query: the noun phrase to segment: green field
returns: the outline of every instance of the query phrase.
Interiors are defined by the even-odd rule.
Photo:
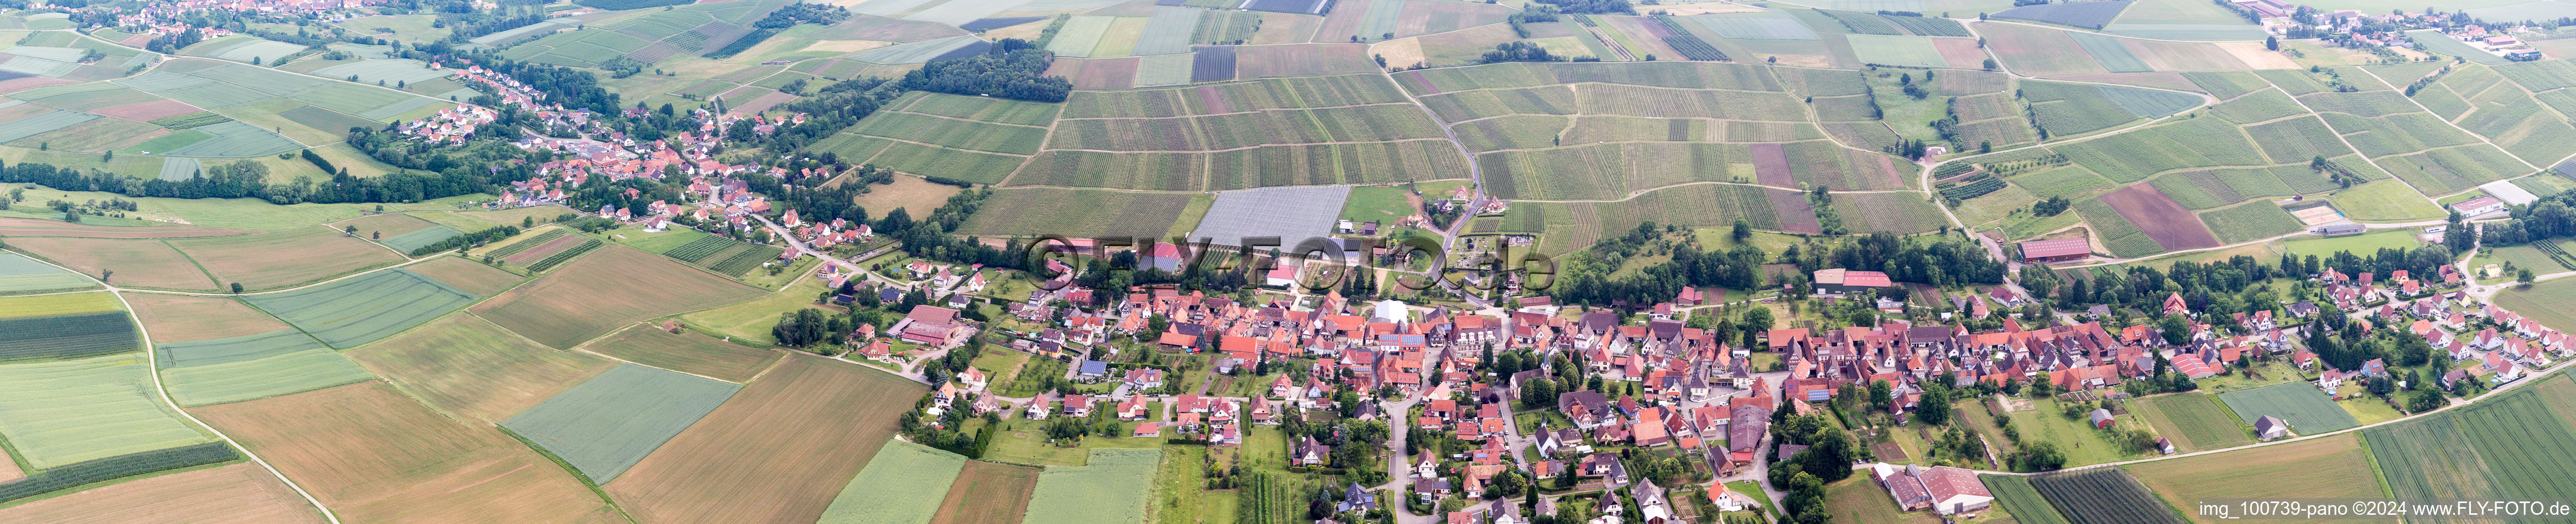
[[[2265,202],[2252,202],[2243,205],[2200,213],[2201,218],[2216,235],[2220,242],[2230,244],[2298,232],[2303,229],[2302,223],[2278,206]]]
[[[399,269],[372,273],[320,286],[281,293],[247,296],[245,301],[286,321],[336,348],[348,348],[377,340],[444,315],[479,299],[475,295],[411,271]]]
[[[90,294],[50,295],[21,299],[25,307],[13,309],[0,304],[0,314],[15,315],[0,318],[0,360],[55,359],[85,357],[130,351],[140,346],[140,340],[133,323],[123,311],[112,310],[78,313],[45,314],[46,308],[35,301],[91,302]]]
[[[2484,398],[2473,404],[2418,419],[2369,429],[2364,432],[2392,496],[2399,498],[2422,498],[2467,493],[2498,497],[2559,498],[2576,497],[2576,470],[2564,467],[2565,458],[2576,451],[2576,432],[2569,429],[2572,390],[2576,387],[2564,374],[2525,379],[2542,382]]]
[[[1086,465],[1047,467],[1029,501],[1029,511],[1022,524],[1142,524],[1151,483],[1138,481],[1153,477],[1163,453],[1163,449],[1092,448]]]
[[[966,462],[963,456],[906,441],[888,441],[840,493],[817,524],[926,524],[932,521]]]
[[[2576,329],[2576,308],[2567,308],[2566,304],[2576,304],[2576,279],[2562,278],[2541,282],[2528,286],[2518,286],[2507,288],[2495,295],[2493,300],[2496,305],[2519,313],[2545,326],[2561,330]],[[2536,274],[2547,269],[2534,269]]]
[[[2217,396],[2203,393],[2180,393],[2146,397],[2130,403],[2131,408],[2137,410],[2163,436],[2184,452],[2220,449],[2248,444],[2252,441],[2232,412],[2224,407]]]
[[[315,344],[310,349],[252,360],[172,368],[159,371],[171,397],[182,406],[199,406],[252,400],[360,382],[376,378],[370,372],[336,351]]]
[[[442,225],[422,229],[383,239],[380,243],[397,251],[408,254],[418,249],[464,234],[452,227]]]
[[[2359,424],[2350,413],[2334,404],[2316,385],[2300,382],[2222,393],[2218,395],[2236,414],[2240,420],[2251,421],[2264,416],[2274,416],[2290,424],[2293,430],[2300,435],[2312,435],[2326,433],[2355,427]]]
[[[2413,248],[2422,244],[2413,237],[2413,229],[2388,229],[2357,235],[2337,237],[2300,237],[2282,242],[2282,250],[2302,255],[2328,256],[2341,251],[2349,251],[2356,254],[2373,253],[2386,248]]]
[[[86,289],[96,287],[95,283],[82,275],[45,264],[15,253],[0,252],[0,294],[32,293]]]
[[[88,460],[206,442],[212,439],[153,398],[150,374],[144,354],[136,353],[67,360],[0,365],[0,437],[5,437],[25,470],[51,468]]]
[[[2067,524],[2067,520],[2043,497],[2030,484],[2028,476],[1984,474],[1978,477],[1995,498],[1994,504],[2023,524]]]
[[[2328,198],[2340,212],[2357,221],[2392,221],[2437,220],[2444,217],[2446,212],[2414,190],[2399,182],[2383,180],[2359,185],[2338,192]]]
[[[2024,441],[2045,441],[2053,443],[2065,456],[2067,467],[2096,464],[2143,457],[2141,453],[2130,451],[2106,438],[2103,431],[2094,429],[2081,419],[2069,419],[2061,415],[2057,401],[2050,399],[2035,400],[2036,409],[2012,412],[2005,415],[2012,419],[2012,424]],[[2142,423],[2137,412],[2119,417],[2119,424],[2125,425]]]
[[[628,363],[601,374],[500,423],[566,461],[595,483],[606,484],[734,395],[741,385]]]

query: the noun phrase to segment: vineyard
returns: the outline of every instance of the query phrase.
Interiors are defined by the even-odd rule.
[[[132,476],[230,461],[239,458],[233,449],[220,441],[201,444],[121,455],[79,462],[51,468],[17,481],[0,485],[0,502],[19,500],[65,489]]]
[[[1729,57],[1705,41],[1691,34],[1670,16],[1658,16],[1654,19],[1673,35],[1660,38],[1683,55],[1686,59],[1697,61],[1727,61]]]
[[[2553,241],[2540,241],[2530,244],[2536,249],[2549,256],[2550,259],[2566,269],[2576,270],[2576,257],[2572,257]]]
[[[722,237],[709,235],[702,237],[667,251],[662,254],[675,259],[695,264],[736,243],[732,240]]]
[[[494,258],[505,258],[545,243],[568,234],[565,230],[557,229],[541,234],[486,253],[486,256]]]
[[[542,272],[552,267],[598,247],[602,242],[596,239],[590,239],[527,266],[531,272]]]
[[[1894,14],[1882,11],[1881,19],[1921,36],[1952,37],[1973,37],[1960,23],[1946,18],[1926,17],[1918,14],[1910,16],[1901,14]]]
[[[1992,176],[1981,175],[1967,183],[1940,189],[1940,194],[1946,198],[1965,200],[1985,195],[2004,188],[2006,184],[2003,180]]]
[[[2152,492],[2124,470],[2114,467],[2101,467],[2028,477],[2031,485],[2046,498],[2073,524],[2116,524],[2149,523],[2184,524],[2184,520]]]
[[[720,262],[704,266],[713,271],[730,276],[740,276],[785,252],[781,249],[767,246],[752,246],[752,248],[741,251]]]
[[[1241,486],[1241,498],[1236,522],[1240,524],[1291,524],[1304,521],[1300,518],[1305,514],[1305,501],[1293,478],[1286,480],[1267,474],[1253,473]]]

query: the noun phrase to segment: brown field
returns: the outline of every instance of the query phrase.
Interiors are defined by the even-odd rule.
[[[9,457],[4,453],[0,453],[0,483],[5,483],[24,478],[25,474],[16,464],[14,460]],[[5,515],[5,512],[0,512],[0,515]]]
[[[1396,32],[1398,37],[1451,31],[1476,26],[1506,22],[1507,16],[1518,11],[1495,4],[1446,2],[1407,2],[1400,13]]]
[[[799,355],[778,366],[605,487],[637,521],[648,524],[721,522],[739,524],[814,522],[847,483],[892,435],[896,415],[908,409],[925,388],[919,384],[864,366]]]
[[[63,524],[114,524],[183,522],[195,524],[318,524],[324,522],[319,512],[267,470],[254,463],[239,463],[227,466],[169,474],[93,488],[0,510],[0,521]]]
[[[2197,216],[2166,195],[2146,184],[2137,184],[2104,194],[2099,198],[2169,251],[2213,247],[2221,245],[2214,235]]]
[[[1345,74],[1374,73],[1379,71],[1369,55],[1365,44],[1304,44],[1306,45],[1248,46],[1237,49],[1238,78],[1245,79],[1268,77],[1307,76],[1321,76]],[[1339,5],[1337,12],[1348,7]]]
[[[347,227],[356,227],[361,238],[391,237],[433,227],[439,224],[404,214],[373,214],[329,224],[335,229]]]
[[[63,79],[29,76],[4,80],[0,80],[0,93],[8,93],[50,85],[54,85],[75,83],[75,81]]]
[[[1684,56],[1676,49],[1660,39],[1673,34],[1668,29],[1655,22],[1651,18],[1615,16],[1603,16],[1593,18],[1602,24],[1602,29],[1606,31],[1615,31],[1626,35],[1640,48],[1630,50],[1641,58],[1647,54],[1656,55],[1659,59],[1670,60],[1677,60]]]
[[[964,190],[955,186],[930,182],[917,177],[905,176],[895,176],[892,184],[871,186],[871,192],[855,197],[855,201],[866,209],[881,213],[889,212],[895,209],[906,209],[924,214],[945,204],[949,197]]]
[[[535,281],[475,306],[472,310],[495,323],[552,347],[568,348],[629,323],[751,299],[762,294],[762,290],[725,279],[667,258],[621,245],[612,245],[589,253]]]
[[[462,416],[498,422],[613,367],[616,363],[590,354],[546,348],[470,314],[458,314],[345,354],[432,407]]]
[[[1757,180],[1759,184],[1785,188],[1798,188],[1790,169],[1789,161],[1781,144],[1773,143],[1747,145],[1753,160]]]
[[[197,408],[192,411],[257,453],[349,522],[566,522],[609,524],[622,521],[608,505],[566,470],[494,428],[447,419],[376,380],[355,384],[258,400]]]
[[[147,226],[103,226],[79,224],[50,220],[27,218],[0,218],[0,235],[15,237],[39,236],[130,239],[151,238],[172,238],[250,234],[258,231],[211,228],[187,225]]]
[[[2159,71],[2204,71],[2249,70],[2250,66],[2225,50],[2209,43],[2191,43],[2122,39],[2123,45],[2152,69]]]
[[[1041,472],[1039,468],[970,460],[954,482],[931,524],[1013,524],[1021,521],[1025,515],[1028,502]]]
[[[1953,67],[1965,69],[1982,69],[1982,62],[1990,57],[1984,48],[1980,47],[1974,39],[1966,38],[1931,38],[1934,46],[1944,60]]]
[[[410,265],[404,268],[480,296],[491,297],[520,283],[524,279],[516,274],[461,257],[442,256],[429,261]]]
[[[195,260],[221,283],[242,283],[249,291],[294,287],[369,268],[400,262],[404,259],[375,244],[346,237],[337,229],[325,225],[233,238],[168,241],[171,245]]]
[[[2253,498],[2383,498],[2368,456],[2355,432],[2261,448],[2130,465],[2126,468],[2149,488],[2171,501],[2194,501],[2204,497]],[[2290,522],[2277,521],[2223,520],[2227,522]],[[2195,511],[2181,511],[2185,517],[2195,517]],[[2378,522],[2396,522],[2389,518]]]
[[[746,382],[785,355],[782,351],[751,347],[724,341],[692,331],[675,334],[645,325],[629,329],[606,341],[588,346],[582,349],[641,364],[711,377],[732,382]]]
[[[31,238],[12,237],[7,242],[11,248],[38,256],[94,277],[101,275],[102,270],[115,271],[107,281],[117,286],[206,291],[217,291],[217,283],[187,258],[162,241],[145,239]]]
[[[1132,86],[1135,71],[1141,61],[1141,57],[1126,57],[1122,58],[1102,59],[1057,58],[1044,75],[1049,76],[1062,76],[1069,80],[1074,88],[1090,90],[1125,89]]]
[[[2069,80],[2098,82],[2152,87],[2197,92],[2206,91],[2177,72],[2138,72],[2136,73],[2112,73],[2077,75],[2066,75],[2055,77]]]
[[[203,111],[202,109],[174,100],[160,100],[158,101],[123,105],[98,109],[89,112],[103,116],[139,122],[171,116],[181,115]]]
[[[292,327],[274,317],[257,311],[245,304],[232,298],[140,293],[130,293],[123,296],[156,343],[178,342],[235,337],[288,329]]]
[[[1350,37],[1357,35],[1370,10],[1373,0],[1342,0],[1335,2],[1330,11],[1324,17],[1319,30],[1312,34],[1312,42],[1349,42]],[[1382,35],[1359,35],[1370,41],[1378,41]]]
[[[593,239],[587,236],[576,234],[572,234],[556,238],[502,258],[506,262],[523,267],[530,263],[542,260],[573,246]]]
[[[1322,21],[1321,17],[1300,14],[1280,13],[1263,13],[1260,28],[1248,43],[1252,45],[1262,45],[1296,43],[1305,41]]]
[[[1973,32],[1987,36],[1989,49],[2004,66],[2021,75],[2030,76],[2099,73],[2108,72],[2102,66],[2061,30],[2008,23],[1974,23]]]
[[[1821,224],[1815,215],[1813,205],[1801,192],[1765,191],[1776,213],[1779,226],[1783,231],[1816,234],[1822,232]]]

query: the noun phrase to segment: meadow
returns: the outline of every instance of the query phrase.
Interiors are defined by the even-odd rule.
[[[214,291],[218,286],[198,265],[163,241],[149,239],[40,238],[11,237],[7,242],[9,247],[89,275],[104,276],[110,284],[122,287],[192,291]]]
[[[2136,464],[2124,467],[2137,479],[2169,501],[2194,501],[2206,498],[2328,498],[2345,497],[2375,499],[2385,496],[2377,483],[2367,480],[2375,476],[2370,459],[2371,454],[2356,434],[2347,434],[2268,447]],[[2395,523],[2396,519],[2377,520]]]
[[[246,296],[245,301],[296,326],[335,348],[350,348],[387,337],[441,316],[473,302],[480,297],[409,271],[400,269],[373,273],[317,287],[281,293]]]
[[[123,297],[157,346],[178,342],[236,337],[292,328],[288,325],[233,298],[141,293],[127,293]]]
[[[2199,215],[2223,245],[2300,232],[2304,227],[2302,223],[2278,206],[2265,202],[2252,202],[2244,205],[2204,212]]]
[[[893,441],[887,443],[845,487],[819,520],[817,524],[930,524],[955,485],[967,481],[959,475],[968,462],[963,456],[906,441]],[[992,491],[972,489],[968,493],[980,498],[996,495]]]
[[[2153,426],[2157,434],[2165,437],[2181,451],[2185,452],[2227,448],[2253,443],[2251,439],[2232,413],[2222,405],[2217,396],[2203,393],[2182,393],[2147,397],[2130,402],[2129,406],[2134,409]]]
[[[476,519],[596,523],[615,522],[615,511],[567,471],[549,465],[546,458],[493,428],[445,418],[380,382],[373,381],[302,393],[191,409],[193,414],[226,432],[345,519],[366,521]]]
[[[470,313],[448,316],[415,330],[347,352],[353,359],[435,409],[461,417],[492,422],[499,422],[614,367],[616,362],[587,353],[555,350],[525,339]]]
[[[1117,523],[1142,524],[1150,484],[1133,481],[1153,475],[1164,451],[1160,449],[1103,448],[1090,450],[1089,462],[1081,466],[1053,466],[1046,469],[1028,503],[1033,510],[1021,521],[1028,524]]]
[[[2274,416],[2288,423],[2295,432],[2302,435],[2321,434],[2355,427],[2359,424],[2350,413],[2337,406],[2312,384],[2302,383],[2291,383],[2223,393],[2218,396],[2235,412],[2240,420],[2250,421],[2265,416]]]
[[[686,431],[680,433],[605,488],[636,521],[653,524],[683,522],[813,523],[847,484],[892,436],[896,414],[909,410],[923,387],[880,370],[799,355],[769,371]],[[752,427],[768,429],[754,432],[737,430]],[[831,438],[816,438],[818,432],[831,434]]]
[[[213,438],[151,397],[150,371],[141,352],[76,359],[0,365],[0,437],[5,437],[14,451],[21,468],[32,470],[56,468],[91,460],[207,442]]]
[[[2384,180],[2357,185],[2335,193],[2328,198],[2337,209],[2349,217],[2361,221],[2389,221],[2442,219],[2448,212],[2436,206],[2415,190],[2400,182]]]
[[[568,348],[633,322],[749,299],[761,294],[758,289],[727,280],[668,259],[623,246],[610,246],[590,256],[582,257],[560,270],[473,307],[477,314],[550,347]]]
[[[277,232],[217,239],[167,240],[170,246],[205,268],[207,274],[224,284],[240,283],[250,292],[296,287],[336,276],[401,262],[403,258],[378,246],[349,237],[330,227],[316,226]]]
[[[253,233],[256,231],[224,229],[183,225],[127,226],[104,226],[25,218],[0,218],[0,234],[16,237],[134,238],[168,238],[202,236],[219,236]]]
[[[606,484],[742,389],[735,384],[628,363],[594,377],[500,423],[504,426],[566,461],[594,483]]]

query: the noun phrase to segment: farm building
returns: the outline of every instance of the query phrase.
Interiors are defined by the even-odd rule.
[[[1870,271],[1852,271],[1837,268],[1815,271],[1813,281],[1816,293],[1837,296],[1858,292],[1865,292],[1889,286],[1891,282],[1885,273]]]
[[[2117,421],[2107,409],[2096,408],[2089,413],[2088,418],[2090,425],[2098,429],[2106,429],[2115,425]]]
[[[1903,510],[1910,511],[1929,508],[1942,516],[1986,509],[1994,498],[1972,470],[1945,466],[1926,468],[1915,465],[1898,466],[1884,463],[1870,465],[1871,478],[1885,488]]]
[[[2476,198],[2452,204],[2450,208],[2464,216],[2471,217],[2505,210],[2506,204],[2501,200],[2491,196],[2482,196]]]
[[[2259,440],[2268,441],[2286,437],[2289,433],[2289,427],[2287,423],[2278,418],[2266,415],[2258,418],[2254,425],[2256,431],[2256,435]]]
[[[2318,234],[2331,237],[2359,234],[2366,231],[2366,227],[2360,224],[2337,224],[2319,228],[2315,230]]]
[[[2030,241],[2018,243],[2024,262],[2042,263],[2079,260],[2089,256],[2091,247],[2088,238],[2078,238]]]

